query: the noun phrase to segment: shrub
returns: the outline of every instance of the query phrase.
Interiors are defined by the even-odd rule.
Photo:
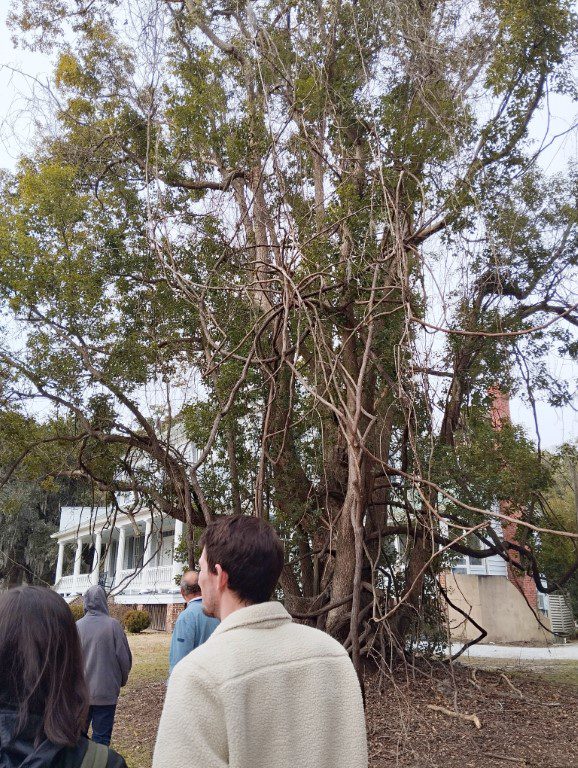
[[[117,620],[124,625],[124,621],[126,614],[135,608],[128,605],[115,603],[112,599],[109,599],[108,604],[109,611],[109,615]]]
[[[131,633],[139,633],[150,626],[151,620],[149,613],[142,610],[129,610],[124,617],[124,625],[127,631]]]
[[[81,602],[76,601],[69,604],[70,609],[75,622],[82,618],[84,615],[84,610],[83,606]]]

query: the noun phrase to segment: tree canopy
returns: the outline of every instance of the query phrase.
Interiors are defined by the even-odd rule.
[[[552,348],[576,358],[577,173],[550,178],[540,170],[529,130],[552,92],[575,98],[576,19],[568,0],[293,0],[287,3],[184,0],[20,0],[13,5],[13,28],[21,43],[53,51],[57,62],[48,98],[52,116],[14,175],[3,175],[0,221],[0,286],[7,322],[0,358],[11,396],[20,402],[41,397],[58,413],[66,413],[76,451],[74,472],[90,477],[99,489],[134,492],[140,500],[197,527],[230,510],[268,516],[287,543],[288,558],[281,585],[289,609],[343,639],[355,658],[388,642],[404,652],[408,637],[420,637],[425,600],[447,551],[468,553],[465,532],[475,529],[484,544],[476,556],[509,555],[508,544],[492,539],[488,527],[503,500],[522,525],[539,526],[542,493],[550,481],[547,467],[522,431],[491,416],[496,393],[521,391],[532,400],[541,393],[560,405],[571,398],[563,383],[549,378],[544,358]],[[391,594],[391,545],[397,535],[407,541],[398,594]],[[193,462],[171,437],[182,431],[199,446]],[[518,567],[531,569],[534,556],[531,536]]]

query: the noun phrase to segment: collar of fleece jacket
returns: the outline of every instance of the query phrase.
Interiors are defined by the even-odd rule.
[[[261,625],[265,628],[274,626],[284,622],[291,622],[292,618],[281,603],[272,601],[251,605],[237,610],[232,613],[221,622],[214,631],[213,635],[220,634],[236,628],[252,625]]]

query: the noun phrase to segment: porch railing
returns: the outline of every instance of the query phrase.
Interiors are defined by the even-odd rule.
[[[77,576],[73,575],[63,576],[55,586],[56,591],[62,594],[72,594],[77,593],[81,594],[87,590],[91,584],[89,574],[81,574]]]
[[[136,572],[130,569],[126,569],[117,573],[114,580],[115,589],[117,589],[121,592],[146,592],[171,591],[176,590],[176,586],[172,577],[173,570],[171,565],[150,567]]]
[[[136,572],[132,569],[125,569],[117,573],[113,579],[107,579],[107,588],[110,582],[114,592],[118,594],[126,592],[149,592],[163,592],[176,591],[176,586],[173,577],[173,569],[171,565],[148,567]],[[77,576],[71,575],[63,576],[53,588],[60,594],[83,594],[91,585],[90,574],[82,574]]]

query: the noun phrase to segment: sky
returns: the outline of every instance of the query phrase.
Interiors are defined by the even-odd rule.
[[[34,121],[37,116],[30,107],[34,95],[43,92],[48,84],[53,63],[47,56],[20,48],[14,48],[6,22],[10,4],[9,0],[0,0],[0,169],[12,170],[20,153],[30,151],[34,138]],[[578,439],[578,412],[571,407],[553,408],[543,402],[537,402],[537,415],[542,448],[551,449],[562,443]],[[551,97],[547,116],[546,110],[533,129],[533,137],[540,143],[545,134],[553,135],[564,132],[578,121],[578,107],[562,97]],[[569,162],[578,160],[578,131],[573,131],[544,151],[539,163],[547,170],[556,173],[563,172]],[[574,394],[574,407],[578,409],[578,365],[569,360],[562,359],[553,351],[548,362],[550,370],[557,378],[568,381]],[[532,411],[517,397],[511,402],[512,420],[526,429],[530,437],[537,439]]]

